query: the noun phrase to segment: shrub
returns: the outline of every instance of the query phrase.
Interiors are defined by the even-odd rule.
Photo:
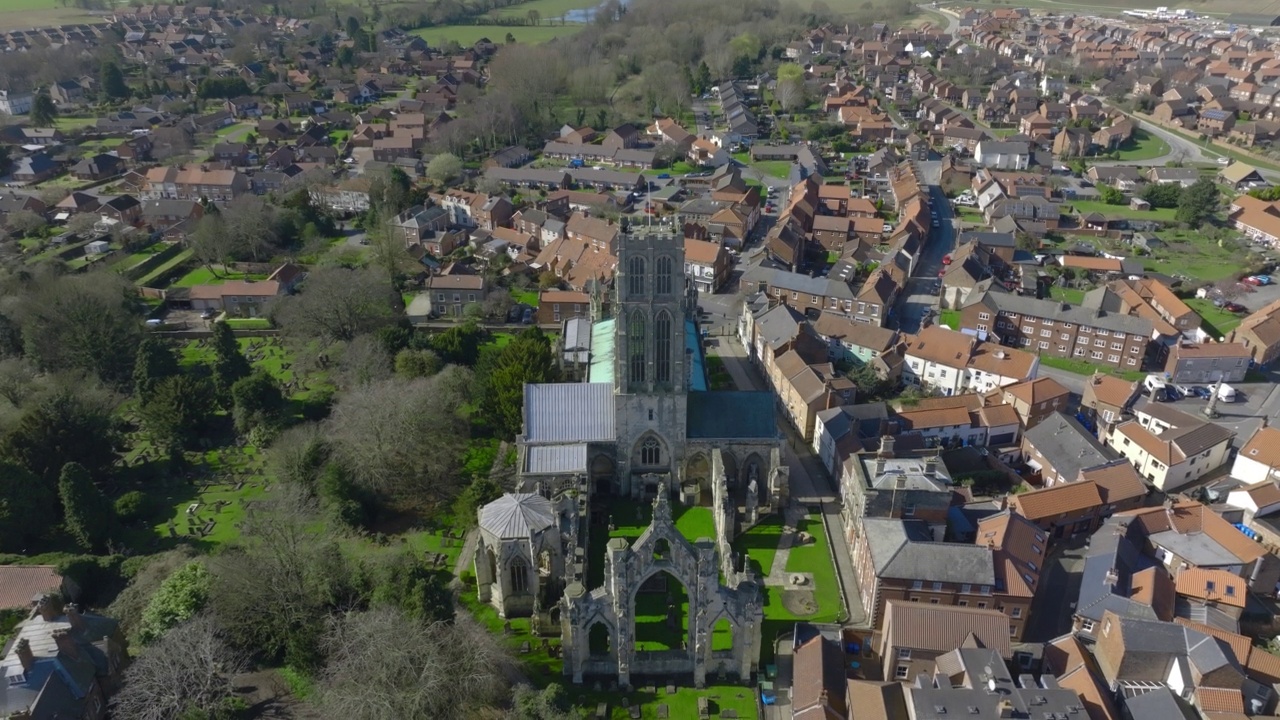
[[[207,602],[213,577],[203,563],[197,560],[184,565],[163,582],[143,611],[140,638],[143,643],[149,643],[161,637],[172,627],[191,618],[201,610]]]
[[[149,496],[142,492],[134,490],[121,495],[115,502],[115,511],[119,519],[126,524],[149,519],[155,513],[156,509]]]

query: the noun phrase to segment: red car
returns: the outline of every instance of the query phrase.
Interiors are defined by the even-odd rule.
[[[950,265],[952,261],[952,255],[947,253],[942,260],[943,265]]]
[[[1258,278],[1254,276],[1249,276],[1242,279],[1241,282],[1249,285],[1258,286],[1262,284]]]
[[[1232,302],[1228,302],[1223,305],[1225,310],[1235,313],[1245,313],[1249,310],[1244,306],[1240,304]]]

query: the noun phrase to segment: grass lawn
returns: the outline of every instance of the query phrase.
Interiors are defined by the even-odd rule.
[[[175,269],[190,259],[193,254],[193,250],[189,248],[178,254],[143,277],[138,279],[136,283],[139,287],[146,287],[167,286],[169,277]]]
[[[1111,205],[1098,201],[1091,201],[1073,200],[1066,204],[1075,208],[1076,212],[1082,215],[1097,211],[1108,218],[1119,218],[1145,220],[1168,223],[1175,222],[1176,208],[1157,208],[1149,210],[1136,210],[1124,205]]]
[[[1042,365],[1082,375],[1091,375],[1096,371],[1116,376],[1129,381],[1139,380],[1145,377],[1146,373],[1140,370],[1126,371],[1120,371],[1105,365],[1096,364],[1081,360],[1043,355],[1040,359]]]
[[[191,287],[199,285],[219,284],[227,279],[220,274],[216,274],[206,266],[200,266],[193,269],[173,283],[172,282],[171,287]]]
[[[517,42],[538,44],[577,33],[583,26],[575,24],[568,25],[514,26],[476,25],[454,25],[423,28],[411,32],[423,38],[432,46],[439,46],[453,40],[466,48],[482,38],[487,38],[498,44],[504,43],[507,33],[512,34]]]
[[[782,520],[780,516],[774,515],[763,520],[736,538],[733,544],[735,551],[745,554],[748,562],[754,571],[763,578],[771,572],[782,531]]]
[[[974,208],[960,206],[956,208],[955,212],[962,221],[981,224],[985,223],[985,217],[981,212]]]
[[[798,531],[809,533],[814,538],[812,543],[793,547],[790,552],[786,568],[788,572],[812,572],[818,608],[815,616],[799,616],[791,614],[784,608],[765,607],[765,618],[804,619],[814,622],[835,622],[843,614],[839,586],[836,578],[834,565],[826,538],[824,525],[820,517],[811,515],[799,524]]]
[[[1238,272],[1247,249],[1235,242],[1225,240],[1221,246],[1195,231],[1176,230],[1159,234],[1168,246],[1157,250],[1150,256],[1141,258],[1145,269],[1168,274],[1181,274],[1203,281],[1216,281]]]
[[[706,359],[706,366],[708,377],[708,383],[709,389],[713,391],[726,390],[735,390],[736,386],[724,363],[723,359],[714,355],[708,355]]]
[[[598,0],[532,0],[532,1],[506,7],[499,11],[498,16],[506,18],[526,18],[530,11],[538,11],[544,26],[551,18],[558,18],[571,11],[594,7],[598,4]]]
[[[88,126],[95,125],[97,117],[58,117],[54,119],[54,127],[63,132],[75,131]],[[6,10],[10,9],[8,0],[6,0],[4,6]]]
[[[537,290],[525,290],[523,291],[512,289],[511,293],[513,300],[517,303],[521,303],[533,307],[538,307],[539,293]]]
[[[1168,144],[1160,138],[1147,132],[1145,129],[1139,128],[1134,134],[1131,140],[1125,143],[1119,150],[1120,159],[1125,161],[1150,160],[1164,155],[1170,152]]]
[[[1083,301],[1085,295],[1085,291],[1078,289],[1070,288],[1066,288],[1055,285],[1050,288],[1050,296],[1052,299],[1078,305]]]
[[[263,330],[272,328],[270,322],[264,318],[228,318],[223,321],[234,330]]]
[[[783,160],[775,160],[773,161],[760,161],[751,163],[750,166],[762,173],[777,178],[788,178],[792,162]]]
[[[1202,317],[1202,329],[1214,338],[1223,337],[1241,323],[1243,316],[1235,314],[1214,306],[1210,299],[1190,298],[1183,301]]]
[[[631,544],[647,529],[652,518],[652,507],[647,503],[633,503],[629,501],[619,500],[612,504],[606,517],[600,518],[601,522],[592,522],[590,531],[587,585],[589,589],[600,586],[604,580],[604,560],[606,545],[610,538],[624,538]],[[689,507],[673,504],[672,513],[677,529],[691,542],[703,537],[711,539],[715,537],[714,523],[709,507]],[[612,532],[607,529],[609,521],[616,527]]]
[[[959,330],[961,323],[961,313],[957,310],[942,310],[939,316],[940,324],[944,325],[954,330]]]

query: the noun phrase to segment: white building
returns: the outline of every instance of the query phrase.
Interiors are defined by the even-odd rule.
[[[1026,380],[1034,379],[1038,372],[1039,357],[1030,353],[978,340],[975,336],[934,325],[907,339],[902,374],[904,382],[936,390],[947,396],[968,392],[983,392]]]
[[[1016,142],[984,140],[978,143],[974,152],[974,160],[977,165],[1003,170],[1024,170],[1028,168],[1030,160],[1030,152],[1028,144],[1024,142]]]
[[[0,90],[0,113],[11,115],[21,115],[29,113],[32,108],[34,98],[33,94],[29,92],[21,93],[3,90]]]
[[[1126,458],[1142,476],[1162,491],[1172,491],[1200,478],[1223,465],[1228,458],[1233,432],[1223,427],[1157,403],[1147,403],[1135,408],[1136,419],[1120,423],[1106,439],[1107,444]]]
[[[1231,472],[1231,477],[1249,486],[1265,481],[1280,480],[1280,428],[1265,426],[1258,429],[1237,454]]]

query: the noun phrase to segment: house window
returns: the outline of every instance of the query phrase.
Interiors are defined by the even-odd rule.
[[[1114,363],[1118,363],[1120,360],[1120,356],[1112,354],[1114,355],[1108,355],[1107,358],[1108,362]]]
[[[1070,323],[1064,323],[1063,326],[1066,329],[1072,329],[1073,325]]]
[[[979,320],[988,320],[991,318],[990,317],[989,313],[988,313],[983,312],[978,315]]]
[[[441,303],[445,302],[446,298],[445,294],[443,293],[438,293],[437,297],[437,301]]]
[[[1010,624],[1009,629],[1009,633],[1011,637],[1016,637],[1018,633],[1018,625],[1014,624]]]
[[[1128,365],[1136,365],[1137,363],[1137,359],[1135,358],[1130,358],[1126,361]]]
[[[1022,328],[1022,332],[1028,334],[1034,333],[1034,327],[1030,326],[1023,326]]]
[[[1011,610],[1011,617],[1016,619],[1021,618],[1022,614],[1022,607],[1012,607]]]
[[[1065,333],[1060,334],[1060,339],[1065,341],[1070,339],[1070,338],[1069,334]]]
[[[911,660],[911,650],[908,648],[899,648],[897,653],[898,659],[905,660]]]
[[[988,607],[988,603],[984,601],[982,601],[977,603],[977,608],[980,609],[985,609]]]
[[[1041,337],[1051,337],[1052,335],[1052,331],[1047,329],[1045,329],[1040,332]]]
[[[1039,349],[1048,349],[1050,343],[1046,342],[1039,342],[1038,345]]]
[[[980,323],[976,326],[978,331],[980,331],[984,332],[988,330],[988,326],[985,324]]]
[[[971,584],[966,583],[962,584],[960,592],[966,594],[971,592],[972,588]]]
[[[1095,624],[1093,620],[1087,619],[1082,620],[1082,629],[1086,632],[1091,632],[1095,629]]]
[[[932,582],[932,590],[936,592],[940,592],[943,588],[943,584],[940,582]]]
[[[865,314],[866,310],[866,302],[858,302],[858,314]]]
[[[1123,343],[1111,343],[1110,348],[1111,350],[1118,351],[1123,350]]]
[[[909,671],[909,667],[905,665],[898,665],[895,670],[895,679],[903,679],[907,678]]]
[[[919,590],[923,589],[923,582],[918,580],[913,581],[911,589],[914,590]]]
[[[902,517],[906,517],[909,518],[914,516],[915,512],[915,504],[905,504],[902,509]]]

